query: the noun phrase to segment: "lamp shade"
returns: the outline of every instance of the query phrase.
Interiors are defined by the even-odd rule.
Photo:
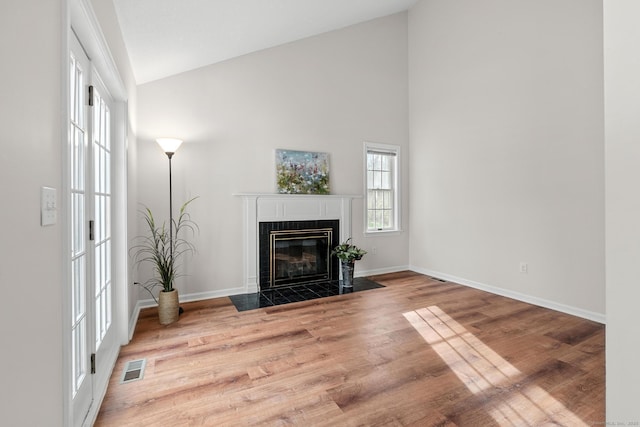
[[[155,140],[157,141],[157,142],[165,153],[175,153],[179,147],[183,142],[182,140],[173,138],[159,138]]]

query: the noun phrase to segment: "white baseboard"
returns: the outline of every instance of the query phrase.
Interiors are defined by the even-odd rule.
[[[354,277],[361,277],[377,275],[397,272],[409,270],[409,266],[393,266],[395,267],[390,267],[378,269],[364,270],[362,271],[356,270]]]
[[[245,293],[244,287],[240,286],[239,287],[213,291],[202,292],[186,294],[179,294],[179,301],[183,303],[203,300],[241,294]],[[129,340],[131,340],[139,317],[140,311],[145,308],[158,306],[154,299],[144,299],[137,302],[129,322]]]
[[[498,295],[561,312],[597,322],[602,324],[606,324],[606,315],[601,313],[594,312],[571,306],[529,295],[485,284],[443,273],[427,269],[411,266],[410,270],[418,273],[427,275],[436,278],[442,279]]]
[[[215,298],[223,297],[245,293],[245,288],[241,286],[234,288],[230,288],[222,290],[211,291],[195,293],[180,295],[180,302],[189,302]]]
[[[128,341],[126,342],[130,342],[133,337],[133,335],[139,316],[140,311],[142,307],[141,306],[141,301],[138,301],[135,306],[132,314],[131,315],[129,319],[128,330]]]

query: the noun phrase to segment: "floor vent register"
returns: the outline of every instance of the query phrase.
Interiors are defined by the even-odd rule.
[[[144,371],[146,364],[146,359],[140,359],[127,362],[124,369],[121,381],[121,383],[125,383],[142,379],[144,375]]]

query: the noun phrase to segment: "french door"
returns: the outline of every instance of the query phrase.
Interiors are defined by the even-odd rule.
[[[111,366],[107,363],[100,363],[118,344],[113,326],[112,233],[111,228],[112,184],[112,130],[111,106],[113,102],[76,37],[71,37],[70,71],[69,76],[69,137],[68,164],[70,225],[69,242],[70,252],[68,260],[70,272],[71,299],[69,316],[71,339],[71,396],[73,425],[82,425],[94,402],[97,383],[109,377]]]

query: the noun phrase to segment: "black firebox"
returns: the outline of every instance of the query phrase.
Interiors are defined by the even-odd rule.
[[[339,243],[339,220],[314,220],[305,221],[260,222],[259,227],[259,282],[261,290],[272,289],[278,287],[309,283],[338,280],[338,262],[336,258],[331,256],[331,250]]]

